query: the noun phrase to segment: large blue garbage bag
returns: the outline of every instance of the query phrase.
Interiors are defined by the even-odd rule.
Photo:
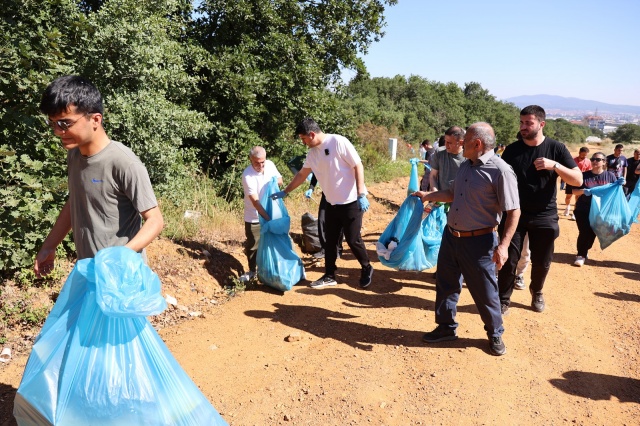
[[[180,366],[144,315],[160,314],[167,306],[161,295],[159,278],[144,263],[140,254],[122,246],[99,250],[95,258],[79,260],[66,282],[32,349],[14,403],[14,415],[19,425],[62,425],[66,426],[107,425],[223,425],[227,424]]]
[[[417,158],[413,158],[409,160],[411,164],[410,180],[408,187],[408,195],[420,190],[420,183],[418,171],[418,167],[419,159]]]
[[[265,284],[282,291],[288,291],[301,280],[305,278],[305,273],[302,261],[293,249],[291,240],[289,236],[290,218],[282,199],[272,200],[270,196],[279,190],[275,176],[269,183],[260,201],[271,219],[267,221],[260,215],[260,237],[256,257],[258,279]]]
[[[422,221],[422,237],[426,258],[430,268],[431,267],[436,266],[443,233],[447,224],[447,216],[445,212],[446,205],[439,205],[441,206],[434,207],[426,218]]]
[[[622,185],[618,183],[613,183],[591,188],[590,187],[591,199],[591,204],[589,217],[590,225],[599,240],[601,249],[605,249],[618,239],[629,233],[633,218],[631,210],[625,196]]]
[[[376,245],[376,249],[380,262],[386,266],[399,270],[418,271],[431,268],[436,265],[442,232],[435,228],[439,225],[437,209],[442,211],[442,207],[433,210],[426,219],[422,221],[423,207],[421,200],[417,197],[409,196],[405,200],[394,218],[381,235]],[[435,251],[435,258],[432,256]],[[439,239],[437,236],[439,231]]]
[[[636,186],[629,199],[629,206],[631,214],[631,223],[638,223],[638,216],[640,213],[640,185],[636,185]]]

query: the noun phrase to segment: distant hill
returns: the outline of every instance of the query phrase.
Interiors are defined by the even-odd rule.
[[[622,105],[616,105],[590,100],[586,100],[575,98],[540,94],[542,95],[524,95],[505,99],[505,101],[513,103],[520,108],[533,104],[542,106],[546,111],[558,110],[570,112],[574,112],[578,111],[590,114],[594,114],[596,110],[600,113],[631,114],[637,115],[640,114],[640,106]]]

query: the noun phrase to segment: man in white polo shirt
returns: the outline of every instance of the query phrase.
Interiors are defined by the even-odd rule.
[[[373,271],[361,234],[363,214],[369,207],[362,163],[358,154],[349,140],[341,135],[323,133],[318,124],[312,118],[306,118],[296,126],[296,134],[309,149],[305,162],[286,189],[271,196],[275,199],[284,197],[304,182],[309,174],[313,172],[322,188],[328,204],[326,210],[326,221],[325,273],[321,278],[311,283],[311,287],[316,288],[337,285],[335,277],[338,241],[340,237],[340,232],[344,230],[344,237],[352,252],[361,265],[361,274],[359,283],[362,288],[367,288],[371,283]]]
[[[245,253],[248,259],[249,270],[239,277],[241,281],[246,282],[254,278],[256,273],[256,256],[260,235],[260,230],[259,215],[265,219],[270,220],[268,215],[264,208],[260,203],[260,199],[264,188],[271,180],[274,176],[277,177],[278,185],[282,185],[282,177],[275,165],[272,161],[266,159],[266,152],[264,148],[260,146],[256,146],[250,150],[250,159],[251,165],[246,168],[242,175],[242,180],[244,192],[244,215],[246,240],[245,245]]]

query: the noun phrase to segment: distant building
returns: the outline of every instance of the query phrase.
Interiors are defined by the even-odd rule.
[[[614,132],[617,128],[618,126],[605,125],[602,131],[603,131],[604,134],[608,134]]]
[[[600,130],[604,132],[605,125],[605,121],[603,117],[594,115],[592,116],[585,116],[583,119],[583,123],[590,128],[594,128]]]

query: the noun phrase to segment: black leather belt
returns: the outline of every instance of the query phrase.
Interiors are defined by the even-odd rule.
[[[492,232],[496,229],[493,227],[484,228],[470,231],[458,231],[454,229],[449,226],[447,226],[448,229],[454,237],[468,237],[479,236],[487,234]]]

